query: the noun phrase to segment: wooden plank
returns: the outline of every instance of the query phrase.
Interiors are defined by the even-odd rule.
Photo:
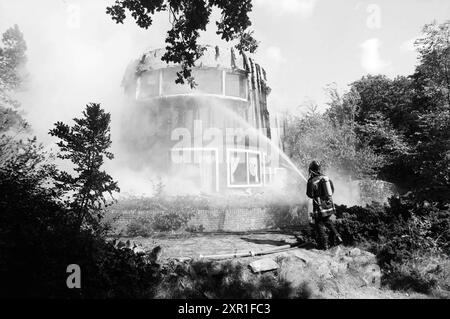
[[[263,259],[257,260],[249,264],[250,269],[255,273],[267,271],[278,269],[278,264],[273,260],[269,258],[265,258]]]

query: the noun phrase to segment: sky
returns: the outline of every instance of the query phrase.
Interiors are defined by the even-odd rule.
[[[424,25],[434,20],[442,22],[450,18],[450,0],[393,0],[373,1],[341,0],[253,0],[253,10],[250,15],[255,37],[261,42],[255,58],[267,70],[269,85],[272,89],[269,100],[271,110],[296,112],[309,101],[316,102],[321,110],[325,109],[327,100],[324,89],[327,84],[335,83],[341,93],[347,90],[350,83],[367,74],[385,74],[390,77],[411,74],[418,59],[412,45]],[[105,12],[105,7],[115,0],[42,0],[38,1],[20,0],[0,0],[0,33],[14,24],[18,24],[23,33],[28,46],[28,62],[29,82],[27,90],[21,97],[24,110],[38,134],[44,136],[53,123],[60,119],[76,117],[88,102],[101,102],[107,110],[123,107],[120,103],[122,94],[120,83],[128,61],[137,58],[145,49],[163,47],[166,33],[170,25],[168,13],[161,13],[156,16],[153,25],[147,30],[137,27],[130,15],[123,25],[114,23]],[[201,43],[224,45],[215,32],[215,26],[212,22],[207,31],[202,33]],[[214,12],[212,19],[219,17],[218,13]]]

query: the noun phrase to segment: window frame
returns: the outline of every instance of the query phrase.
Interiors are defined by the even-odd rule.
[[[213,67],[197,68],[201,70],[208,70],[214,69],[221,73],[221,91],[219,94],[211,93],[199,93],[194,90],[191,92],[178,93],[174,93],[164,94],[164,78],[163,74],[164,70],[171,69],[171,70],[179,68],[175,67],[168,67],[155,70],[149,70],[142,73],[137,79],[136,91],[135,96],[136,100],[144,101],[164,97],[191,96],[207,96],[248,102],[249,89],[248,85],[247,76],[244,71],[236,71],[228,69],[218,69]],[[239,96],[226,95],[226,87],[227,75],[238,75],[239,77],[243,76],[243,81],[245,88],[245,98]],[[157,73],[158,89],[158,93],[155,95],[151,95],[142,97],[142,87],[141,80],[144,74],[148,72]],[[178,83],[173,85],[179,85]]]
[[[262,152],[260,151],[247,149],[237,148],[227,148],[227,155],[226,159],[227,171],[227,187],[232,188],[239,188],[260,187],[264,187],[263,180],[263,173],[262,168],[263,170],[262,164],[263,166],[262,157]],[[231,165],[230,158],[232,152],[236,152],[245,153],[246,167],[247,178],[246,180],[247,184],[241,184],[237,185],[235,184],[231,184],[231,172],[230,163]],[[249,154],[255,154],[259,156],[259,184],[249,184],[250,179],[249,174]]]
[[[222,78],[223,84],[223,90],[222,94],[227,97],[230,98],[237,99],[245,101],[248,101],[248,89],[247,76],[245,72],[239,71],[231,71],[223,70],[223,80]],[[228,95],[226,93],[227,85],[226,87],[227,77],[229,75],[233,75],[238,76],[239,81],[238,85],[240,85],[240,81],[242,76],[243,78],[244,88],[244,92],[245,98],[240,96]]]
[[[136,83],[137,81],[136,90],[135,97],[136,95],[136,100],[146,100],[161,96],[161,88],[162,82],[161,73],[158,69],[153,71],[147,71],[143,73],[137,78]],[[156,77],[157,94],[153,95],[142,97],[142,91],[143,93],[142,86],[142,79],[143,75],[148,75],[152,73],[155,73]]]

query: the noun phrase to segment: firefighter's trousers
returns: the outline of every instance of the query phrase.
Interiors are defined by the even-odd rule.
[[[338,237],[340,237],[340,236],[335,226],[333,221],[329,218],[332,216],[327,216],[329,217],[316,217],[315,220],[315,228],[317,235],[318,244],[320,249],[328,249],[329,246],[326,234],[326,229],[327,227],[330,231],[331,238],[331,242],[334,246]]]

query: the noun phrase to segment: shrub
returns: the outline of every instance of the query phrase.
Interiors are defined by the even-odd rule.
[[[268,213],[271,217],[269,227],[273,227],[287,230],[290,229],[295,229],[306,224],[307,224],[307,209],[308,211],[307,203],[302,203],[297,205],[293,206],[286,204],[285,205],[279,204],[272,204],[268,206]]]
[[[146,217],[140,216],[141,217],[130,219],[126,227],[125,235],[128,237],[139,237],[137,236],[147,237],[151,235],[153,231],[153,228],[151,219]]]
[[[4,226],[0,230],[0,250],[2,258],[0,264],[0,296],[6,297],[49,298],[111,298],[152,297],[159,274],[158,270],[153,263],[149,262],[144,255],[136,254],[131,249],[118,249],[98,235],[94,235],[90,231],[80,230],[73,226],[68,211],[54,203],[35,196],[29,198],[21,196],[21,205],[9,205],[10,210],[3,210],[1,221]],[[69,264],[78,264],[81,269],[81,289],[68,289],[65,283],[68,275],[65,270]],[[30,203],[30,207],[23,207],[24,203]]]
[[[172,262],[166,265],[162,273],[167,274],[161,283],[157,297],[160,298],[175,298],[190,299],[194,298],[235,299],[290,298],[309,298],[312,292],[309,286],[305,285],[295,288],[288,282],[275,273],[251,274],[246,265],[235,261],[225,261],[221,262],[211,261],[191,261],[193,262],[182,263]]]
[[[174,231],[179,230],[186,226],[192,215],[188,212],[183,211],[179,211],[169,210],[171,211],[166,211],[162,213],[159,213],[154,216],[153,224],[152,226],[154,230],[161,231]]]
[[[0,283],[0,296],[4,298],[63,298],[152,297],[159,278],[158,266],[142,254],[137,254],[129,249],[119,249],[107,241],[99,234],[78,227],[78,218],[59,198],[59,194],[47,185],[53,167],[35,167],[31,161],[34,156],[23,156],[0,168]],[[69,289],[66,285],[67,274],[66,269],[69,264],[78,264],[81,269],[81,289]],[[35,163],[41,160],[37,157]]]
[[[355,206],[348,208],[343,205],[336,206],[337,228],[343,239],[345,245],[352,245],[358,242],[371,241],[378,241],[382,235],[386,233],[386,226],[390,217],[387,213],[384,206],[375,203],[373,206],[368,205],[364,208],[359,206]]]
[[[337,223],[338,230],[342,235],[345,245],[362,245],[377,255],[378,262],[383,271],[383,283],[395,289],[412,290],[424,293],[428,293],[443,283],[442,289],[447,290],[449,286],[448,281],[448,273],[442,269],[443,265],[448,265],[450,234],[450,212],[448,208],[444,209],[437,204],[421,203],[412,197],[394,197],[389,200],[390,205],[382,206],[376,203],[363,207],[356,206],[348,208],[344,206],[337,206]],[[430,260],[437,260],[440,262],[431,263]]]
[[[187,230],[189,221],[197,210],[207,206],[204,201],[198,198],[195,200],[189,196],[185,196],[165,197],[160,196],[148,198],[128,198],[120,201],[109,209],[107,215],[114,215],[126,213],[130,218],[125,230],[125,236],[150,236],[153,232],[164,231],[170,231]],[[136,213],[145,213],[145,216],[139,215]]]

